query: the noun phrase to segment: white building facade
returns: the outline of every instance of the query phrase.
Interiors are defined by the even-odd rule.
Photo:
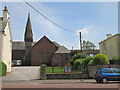
[[[11,61],[12,57],[12,37],[11,33],[10,20],[10,16],[7,8],[6,5],[3,11],[3,17],[0,17],[0,60],[4,62],[7,66],[7,72],[11,72],[11,63],[12,59]]]

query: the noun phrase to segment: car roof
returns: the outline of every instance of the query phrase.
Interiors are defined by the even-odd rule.
[[[104,70],[115,69],[119,69],[117,68],[105,68],[100,70]]]

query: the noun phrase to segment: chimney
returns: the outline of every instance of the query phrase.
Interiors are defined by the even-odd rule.
[[[107,34],[107,39],[113,36],[112,35],[112,34]]]
[[[5,6],[3,11],[8,11],[8,10],[7,6]]]
[[[3,21],[7,21],[9,18],[9,14],[7,6],[5,6],[3,12]]]

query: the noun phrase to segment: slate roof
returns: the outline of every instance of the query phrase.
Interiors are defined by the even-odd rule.
[[[13,50],[25,50],[25,42],[13,42],[12,49]],[[32,45],[33,47],[36,42],[33,42]]]
[[[63,46],[62,46],[55,42],[52,43],[58,47],[58,50],[54,53],[70,53],[71,51],[66,48]]]
[[[25,42],[13,42],[12,50],[25,50]],[[54,53],[70,53],[71,51],[66,48],[63,46],[62,46],[55,42],[50,42],[53,43],[57,48],[58,46],[58,50]],[[32,45],[33,46],[38,42],[33,42]]]

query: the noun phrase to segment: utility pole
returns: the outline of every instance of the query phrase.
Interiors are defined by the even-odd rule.
[[[79,32],[80,36],[80,49],[82,53],[82,41],[81,36],[81,32]]]

